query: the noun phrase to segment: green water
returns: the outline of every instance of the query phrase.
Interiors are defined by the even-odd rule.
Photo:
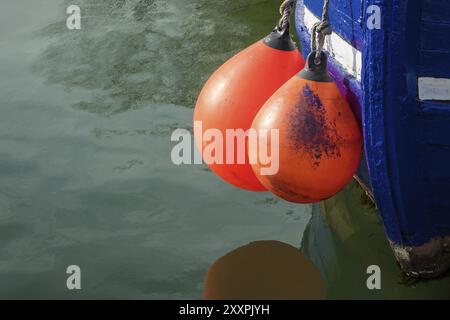
[[[209,74],[231,55],[268,33],[276,22],[278,1],[168,0],[77,0],[82,10],[82,30],[72,32],[66,28],[66,8],[72,1],[40,0],[3,0],[0,12],[0,298],[117,298],[156,299],[200,298],[204,276],[211,263],[229,250],[254,240],[276,239],[299,247],[303,231],[310,218],[311,208],[278,201],[269,194],[259,194],[242,191],[225,184],[202,166],[174,166],[170,159],[170,135],[175,128],[190,128],[196,95]],[[82,291],[73,292],[66,289],[66,268],[74,263],[82,269]]]
[[[345,195],[354,196],[359,190],[348,189],[326,204],[346,221],[362,212],[372,218],[358,222],[371,227],[376,233],[368,247],[364,233],[358,233],[342,242],[320,218],[322,214],[316,210],[311,221],[312,207],[285,203],[266,193],[251,193],[236,189],[222,182],[203,166],[174,166],[170,159],[172,131],[177,128],[191,128],[193,106],[200,88],[210,74],[230,56],[268,33],[278,17],[279,0],[77,0],[82,10],[82,30],[71,31],[66,28],[65,11],[72,1],[54,0],[3,0],[0,13],[0,298],[57,298],[194,299],[200,297],[206,271],[214,260],[237,247],[256,240],[279,240],[300,248],[305,227],[309,253],[325,275],[330,297],[381,297],[364,289],[365,277],[362,273],[368,262],[387,265],[389,276],[382,285],[392,289],[389,298],[399,298],[412,288],[397,284],[396,277],[400,273],[388,248],[377,213],[356,201],[348,206]],[[66,267],[75,264],[82,269],[82,291],[69,291],[66,287]],[[414,290],[428,297],[444,297],[446,282],[436,281]],[[367,252],[383,251],[381,258]],[[311,244],[310,238],[322,240]]]

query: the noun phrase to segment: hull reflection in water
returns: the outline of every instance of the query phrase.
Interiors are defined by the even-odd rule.
[[[403,276],[384,233],[384,229],[377,209],[365,198],[365,194],[359,187],[356,182],[352,182],[343,191],[333,198],[322,203],[314,206],[312,218],[303,236],[302,249],[320,270],[327,286],[327,298],[336,299],[450,299],[450,277],[431,280],[423,280],[416,282]],[[367,272],[367,268],[373,265],[380,267],[381,273],[381,290],[369,290],[367,286],[367,279],[371,276]]]

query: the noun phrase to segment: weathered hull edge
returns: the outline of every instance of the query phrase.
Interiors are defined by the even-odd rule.
[[[435,226],[431,226],[425,215],[414,216],[408,215],[409,218],[420,222],[423,227],[422,232],[413,238],[405,237],[404,232],[405,227],[402,215],[395,200],[392,182],[386,175],[390,172],[386,155],[382,156],[382,151],[391,152],[387,146],[389,133],[388,131],[390,123],[386,124],[386,108],[391,108],[395,101],[394,96],[388,96],[386,101],[379,95],[381,83],[392,82],[396,73],[401,74],[401,70],[399,69],[401,56],[407,55],[399,50],[395,59],[385,60],[387,53],[392,51],[390,45],[392,41],[384,32],[366,32],[364,55],[367,60],[364,81],[366,93],[363,109],[368,158],[373,161],[368,165],[379,174],[372,174],[371,179],[374,189],[374,193],[380,204],[387,236],[396,258],[404,272],[409,275],[422,278],[433,278],[441,276],[450,269],[450,235],[438,232]],[[407,14],[410,19],[419,19],[411,15],[419,13],[417,7],[413,10],[401,11],[398,5],[390,5],[384,4],[383,26],[402,34],[407,23]],[[376,0],[368,0],[368,5],[373,4],[382,5]],[[420,32],[411,28],[409,37]],[[407,50],[412,48],[404,49],[401,44],[395,43],[396,48]],[[422,208],[417,207],[416,212],[425,212]],[[412,46],[418,44],[410,40]],[[414,94],[411,99],[418,95]],[[399,38],[395,38],[398,43]]]
[[[438,277],[446,273],[450,268],[450,236],[433,239],[429,242],[421,246],[411,247],[407,247],[401,246],[389,240],[391,246],[394,252],[395,256],[401,267],[407,275],[423,278],[433,278]]]

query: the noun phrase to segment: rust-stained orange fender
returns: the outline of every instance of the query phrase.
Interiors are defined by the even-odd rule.
[[[329,198],[341,190],[352,178],[359,165],[362,147],[362,135],[358,124],[348,103],[343,98],[336,84],[331,78],[326,70],[326,55],[322,54],[323,65],[319,68],[311,65],[315,59],[308,58],[307,67],[281,87],[267,102],[259,112],[253,122],[252,128],[256,130],[265,129],[279,129],[279,169],[277,174],[264,176],[260,174],[262,166],[260,162],[253,165],[253,169],[261,183],[268,189],[278,196],[291,202],[304,203],[313,203]],[[254,155],[258,150],[249,150],[250,156]],[[270,142],[267,147],[270,151]]]

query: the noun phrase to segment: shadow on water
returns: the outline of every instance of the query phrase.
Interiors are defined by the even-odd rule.
[[[159,0],[102,0],[96,1],[82,0],[78,2],[82,10],[82,30],[76,32],[65,29],[65,21],[60,21],[49,26],[40,32],[39,36],[51,38],[51,42],[34,68],[35,72],[45,76],[50,84],[62,84],[68,91],[79,87],[93,91],[93,97],[73,104],[76,108],[98,114],[107,115],[149,106],[155,103],[162,103],[193,107],[197,94],[211,72],[237,51],[268,33],[277,19],[277,2],[268,0],[243,1],[201,0],[194,1],[176,0],[171,1]],[[66,0],[66,5],[72,2]]]

